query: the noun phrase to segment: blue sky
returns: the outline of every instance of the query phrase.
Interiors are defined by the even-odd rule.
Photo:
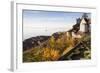
[[[35,36],[35,34],[33,33],[38,32],[32,29],[40,29],[41,26],[43,30],[44,28],[45,30],[45,26],[48,30],[49,31],[50,26],[51,28],[55,28],[66,27],[66,29],[70,29],[72,26],[73,25],[76,23],[76,18],[82,17],[83,13],[81,12],[82,13],[78,12],[63,12],[57,11],[59,12],[53,11],[41,11],[37,10],[39,11],[33,10],[23,10],[23,30],[24,28],[23,32],[24,30],[24,35],[30,37],[28,35]],[[88,12],[88,14],[90,18],[90,14]],[[53,31],[51,32],[55,32],[57,31]]]
[[[75,24],[76,20],[76,18],[78,18],[82,16],[83,14],[84,13],[76,12],[61,12],[47,11],[36,11],[28,10],[24,10],[23,13],[23,17],[27,20],[29,20],[34,23],[35,22],[53,22],[60,23],[58,22],[63,23],[67,25],[68,24]]]

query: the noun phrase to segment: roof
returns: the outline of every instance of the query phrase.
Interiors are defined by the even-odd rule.
[[[91,19],[87,18],[82,18],[80,23],[89,24],[91,24]]]

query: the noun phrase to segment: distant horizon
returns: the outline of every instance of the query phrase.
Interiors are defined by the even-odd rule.
[[[63,12],[57,11],[59,12],[55,11],[47,11],[33,10],[23,10],[23,40],[28,39],[28,38],[42,35],[50,35],[56,32],[63,31],[67,31],[72,28],[72,26],[76,23],[76,19],[79,18],[81,18],[84,12]],[[88,13],[87,14],[90,18],[90,13]]]

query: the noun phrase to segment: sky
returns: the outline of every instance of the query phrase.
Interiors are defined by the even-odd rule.
[[[34,10],[23,10],[23,39],[27,39],[31,37],[43,35],[50,35],[55,32],[63,31],[67,31],[72,28],[72,26],[76,23],[76,19],[80,17],[82,17],[83,13],[81,12],[82,13],[78,12],[65,12],[57,11],[59,12],[55,11],[48,11]],[[88,15],[90,16],[89,12]]]

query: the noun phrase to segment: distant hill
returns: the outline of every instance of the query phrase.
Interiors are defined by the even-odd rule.
[[[39,44],[49,39],[51,37],[49,36],[36,36],[38,37],[34,37],[24,40],[23,43],[23,51],[29,50],[30,48],[34,47],[39,46]]]

